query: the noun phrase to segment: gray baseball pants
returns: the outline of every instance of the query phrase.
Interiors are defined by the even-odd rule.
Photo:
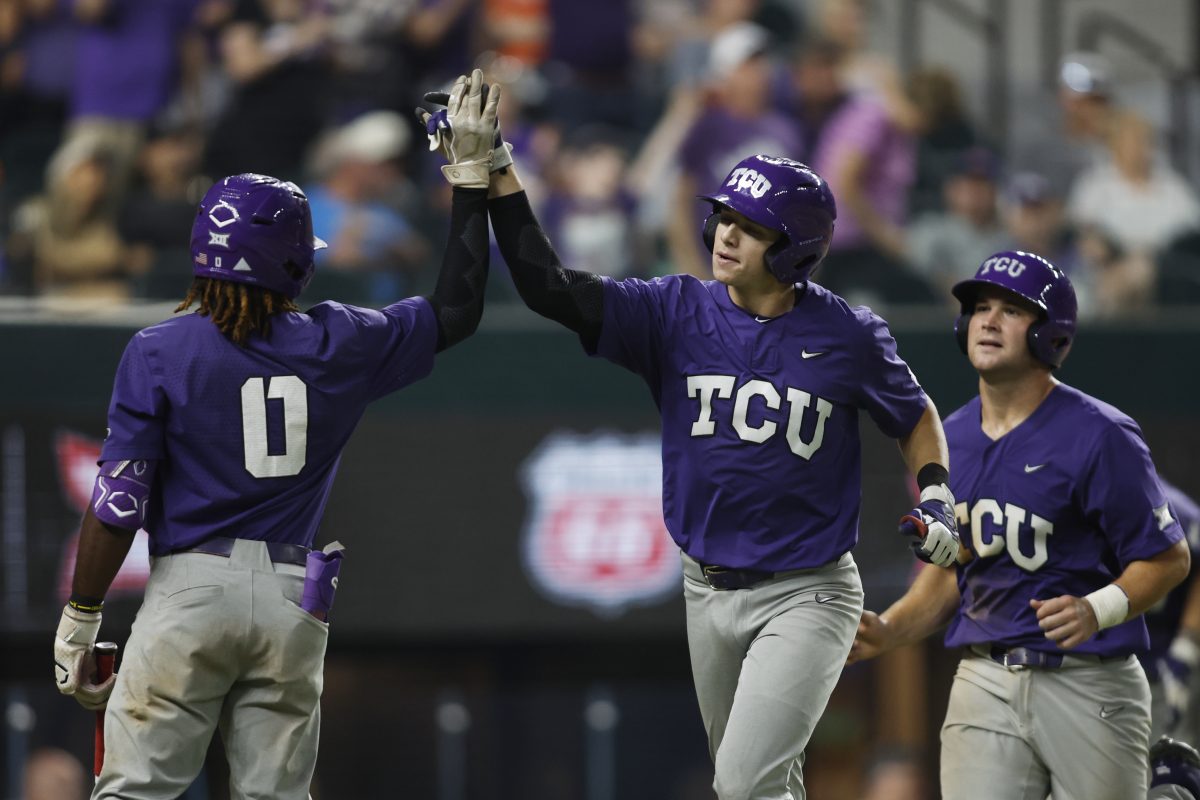
[[[1068,656],[1059,669],[1009,668],[970,651],[958,665],[941,734],[941,784],[943,800],[1045,800],[1048,794],[1056,800],[1130,800],[1146,796],[1150,723],[1150,691],[1142,668],[1134,657],[1104,663],[1093,657]]]
[[[264,543],[239,539],[229,559],[196,552],[153,558],[145,599],[133,626],[105,718],[106,760],[91,798],[119,798],[123,800],[175,800],[191,783],[201,769],[213,732],[219,727],[230,767],[230,796],[235,800],[306,800],[316,760],[327,626],[299,608],[305,567],[270,562]]]
[[[746,589],[719,591],[708,586],[699,564],[684,553],[683,564],[688,639],[695,687],[715,769],[714,788],[720,800],[805,800],[802,771],[804,750],[842,672],[863,608],[863,589],[853,557],[848,553],[835,562],[819,568],[791,572]]]

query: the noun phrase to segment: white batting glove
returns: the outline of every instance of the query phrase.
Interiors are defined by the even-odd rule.
[[[960,543],[954,509],[955,503],[953,495],[945,484],[931,484],[922,490],[918,506],[901,518],[900,533],[917,538],[911,546],[917,559],[942,567],[952,566],[958,557]]]
[[[426,129],[430,151],[440,152],[449,162],[450,158],[446,148],[446,137],[442,132],[449,129],[446,108],[432,114],[420,106],[416,110],[417,118]],[[493,159],[490,172],[494,173],[504,170],[513,165],[514,161],[512,155],[513,146],[503,139],[500,123],[497,119],[493,139]],[[425,102],[447,106],[450,96],[448,92],[435,91],[425,93],[423,97]],[[482,88],[482,101],[486,106],[490,90],[489,86],[485,84]]]
[[[66,606],[57,628],[54,649],[55,682],[61,694],[73,696],[85,709],[99,710],[105,707],[116,679],[114,674],[100,684],[93,683],[96,667],[93,650],[103,615],[99,612],[85,612]]]
[[[452,185],[470,188],[487,188],[494,159],[494,139],[500,91],[499,85],[490,86],[485,104],[483,94],[483,75],[481,70],[475,69],[469,79],[463,75],[456,81],[449,95],[443,124],[436,125],[430,133],[431,147],[442,150],[450,163],[442,167],[442,172]]]

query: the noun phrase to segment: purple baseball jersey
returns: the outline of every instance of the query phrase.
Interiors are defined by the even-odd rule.
[[[101,461],[158,460],[158,474],[144,525],[150,536],[150,554],[161,555],[219,536],[312,545],[343,449],[369,402],[422,378],[431,372],[437,340],[437,323],[429,303],[421,298],[410,298],[378,311],[326,301],[305,312],[273,315],[270,339],[254,336],[244,348],[229,342],[209,319],[192,312],[137,332],[127,347],[117,371]]]
[[[945,637],[947,647],[984,643],[1061,653],[1040,629],[1029,599],[1048,599],[1062,595],[1083,596],[1114,581],[1131,561],[1150,558],[1178,542],[1184,534],[1171,512],[1138,425],[1119,410],[1066,385],[1058,385],[1026,420],[995,442],[982,432],[980,398],[975,398],[944,421],[952,468],[951,480],[960,532],[976,557],[957,570],[962,601]],[[1140,616],[1101,632],[1072,651],[1114,657],[1145,649],[1148,645],[1146,624]]]
[[[1172,641],[1178,632],[1187,598],[1193,586],[1196,570],[1192,569],[1183,581],[1169,592],[1165,598],[1144,614],[1149,633],[1150,647],[1148,652],[1139,656],[1150,680],[1158,679],[1158,661],[1166,655]],[[1200,562],[1200,506],[1177,488],[1163,481],[1172,514],[1184,530],[1192,555],[1193,563]]]
[[[860,503],[861,465],[858,412],[864,408],[884,433],[895,438],[910,433],[920,418],[928,401],[906,364],[899,357],[885,322],[866,308],[850,308],[840,297],[811,282],[798,291],[794,310],[766,321],[734,305],[724,284],[676,275],[648,281],[604,279],[604,317],[596,354],[643,376],[662,415],[663,504],[666,526],[679,547],[701,563],[776,571],[816,567],[838,558],[857,543]]]

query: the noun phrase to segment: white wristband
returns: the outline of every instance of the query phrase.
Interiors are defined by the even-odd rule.
[[[1169,655],[1176,660],[1193,668],[1200,665],[1200,645],[1187,634],[1179,634],[1173,640],[1169,648]]]
[[[1124,622],[1129,615],[1129,598],[1117,584],[1110,584],[1087,595],[1083,599],[1089,603],[1097,620],[1099,629],[1106,629]]]

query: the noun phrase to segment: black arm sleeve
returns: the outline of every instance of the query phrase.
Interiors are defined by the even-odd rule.
[[[489,210],[497,242],[521,298],[530,309],[576,332],[589,352],[594,351],[599,340],[603,315],[603,285],[599,276],[588,272],[565,269],[534,215],[525,191],[490,200]]]
[[[434,291],[427,299],[433,308],[438,324],[437,352],[441,352],[474,334],[483,313],[484,293],[489,267],[489,254],[486,189],[467,189],[455,187],[453,193],[450,229],[441,269]]]

